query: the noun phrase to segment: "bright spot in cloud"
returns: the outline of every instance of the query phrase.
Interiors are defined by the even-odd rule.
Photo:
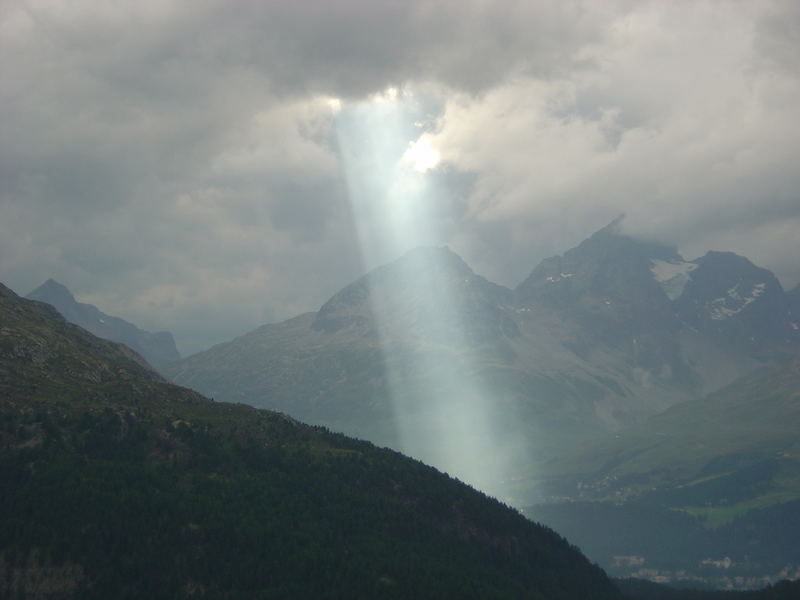
[[[330,109],[334,114],[339,112],[342,107],[342,101],[338,98],[332,97],[327,99],[327,103]]]
[[[423,135],[418,140],[410,142],[408,147],[401,160],[404,164],[410,164],[413,169],[419,173],[423,173],[436,167],[440,161],[440,153],[431,144],[429,136]]]
[[[388,87],[381,92],[375,94],[370,97],[370,101],[373,103],[378,104],[392,103],[397,101],[404,96],[408,96],[411,94],[407,91],[402,93],[395,87]]]

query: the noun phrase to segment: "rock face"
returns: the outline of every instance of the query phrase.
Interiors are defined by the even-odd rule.
[[[800,351],[799,319],[791,314],[791,300],[771,273],[734,254],[714,252],[689,262],[668,246],[640,241],[622,233],[616,221],[564,255],[546,259],[513,291],[479,277],[448,248],[421,248],[371,272],[336,294],[316,312],[257,330],[165,368],[166,374],[177,382],[218,398],[281,410],[307,422],[318,423],[389,446],[403,447],[397,437],[398,419],[407,429],[434,430],[431,390],[445,397],[447,390],[435,387],[447,369],[451,378],[473,382],[491,398],[493,446],[505,448],[521,482],[533,468],[591,438],[643,420],[679,402],[700,398],[762,365],[783,362]],[[463,411],[452,409],[454,423],[469,411],[465,398]]]
[[[791,295],[784,293],[776,277],[768,270],[755,266],[747,259],[729,252],[711,252],[693,262],[698,266],[691,273],[684,292],[675,302],[675,309],[684,322],[708,334],[722,343],[731,344],[756,357],[765,351],[774,350],[784,345],[793,346],[800,340],[797,329],[793,327],[790,307]]]
[[[29,299],[40,301],[52,305],[69,321],[102,338],[122,343],[138,353],[154,366],[160,366],[180,359],[173,337],[170,333],[165,331],[154,333],[142,330],[130,323],[120,318],[107,315],[92,305],[78,302],[67,288],[52,279],[50,279],[26,296]]]

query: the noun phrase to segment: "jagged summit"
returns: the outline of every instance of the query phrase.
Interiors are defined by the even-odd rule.
[[[535,311],[539,307],[555,311],[568,321],[576,324],[582,338],[581,351],[590,352],[594,348],[609,346],[634,354],[650,368],[657,364],[669,364],[671,369],[679,364],[672,335],[679,326],[663,279],[667,278],[663,271],[686,263],[674,247],[640,240],[623,233],[618,218],[563,255],[544,259],[514,291],[514,305]],[[631,350],[635,339],[636,351]],[[675,286],[668,292],[674,293]]]
[[[52,306],[69,321],[80,326],[99,337],[124,344],[141,355],[151,364],[157,366],[180,359],[173,337],[169,332],[152,333],[141,329],[123,319],[105,314],[96,307],[90,304],[78,302],[67,287],[51,278],[26,296],[26,298],[46,303]]]
[[[629,302],[638,300],[649,303],[661,301],[660,287],[655,281],[651,270],[654,261],[669,263],[683,263],[683,259],[674,247],[638,240],[621,232],[621,217],[595,233],[576,247],[568,251],[562,256],[556,256],[543,260],[515,290],[515,296],[520,304],[541,303],[560,306],[577,302],[588,296],[596,297],[600,302],[615,301]]]
[[[770,271],[756,266],[746,258],[730,252],[712,251],[695,260],[685,260],[673,246],[640,240],[623,232],[619,218],[563,255],[545,259],[514,291],[515,303],[520,306],[549,308],[577,322],[592,346],[607,344],[621,348],[631,348],[635,339],[637,357],[648,356],[648,364],[667,363],[673,371],[684,362],[673,337],[680,330],[700,331],[715,339],[715,343],[735,349],[745,355],[762,358],[789,354],[800,339],[800,327],[790,313],[792,297],[784,293],[777,279]]]
[[[675,245],[644,239],[626,231],[624,225],[625,216],[621,215],[595,232],[575,248],[568,251],[579,251],[585,252],[605,247],[610,251],[623,249],[638,248],[640,253],[649,254],[657,258],[671,259],[677,255],[677,249]]]

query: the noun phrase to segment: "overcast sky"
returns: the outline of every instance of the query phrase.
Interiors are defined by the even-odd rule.
[[[504,285],[517,285],[542,258],[564,252],[623,212],[628,232],[675,244],[688,259],[712,249],[735,251],[774,271],[787,289],[800,282],[800,2],[570,2],[438,0],[136,1],[11,2],[0,2],[0,280],[23,295],[51,276],[65,284],[81,299],[150,330],[171,329],[183,353],[194,352],[269,322],[317,309],[329,296],[374,264],[391,259],[400,246],[377,250],[362,237],[370,228],[363,197],[353,204],[357,180],[369,170],[372,178],[360,193],[374,192],[373,213],[385,210],[379,188],[386,165],[354,166],[354,157],[383,152],[383,162],[403,159],[424,185],[436,243],[447,243],[479,273]]]

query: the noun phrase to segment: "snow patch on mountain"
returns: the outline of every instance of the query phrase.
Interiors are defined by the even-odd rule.
[[[733,316],[737,314],[754,301],[765,292],[766,287],[766,283],[757,283],[747,295],[742,296],[739,292],[739,284],[728,290],[726,296],[721,298],[717,298],[711,301],[711,319],[716,320],[722,320]]]
[[[558,276],[548,276],[546,279],[547,282],[553,283],[557,282],[563,279],[567,279],[572,277],[575,275],[572,273],[560,273],[560,275]]]
[[[650,270],[655,280],[660,283],[662,288],[670,300],[675,300],[681,296],[689,279],[689,273],[698,267],[696,263],[681,261],[667,261],[656,259],[651,259],[651,265]]]

